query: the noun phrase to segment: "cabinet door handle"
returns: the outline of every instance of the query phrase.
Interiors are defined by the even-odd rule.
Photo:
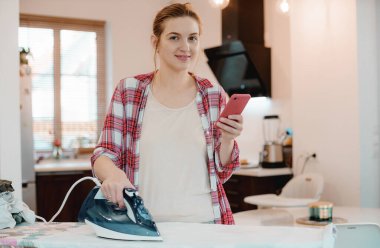
[[[227,181],[233,183],[238,183],[239,181],[239,179],[235,178],[231,178]]]
[[[239,192],[230,190],[227,190],[226,193],[230,195],[239,195]]]
[[[230,207],[235,208],[239,208],[239,204],[234,203],[230,202]]]

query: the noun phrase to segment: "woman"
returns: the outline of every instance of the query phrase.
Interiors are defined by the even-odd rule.
[[[190,4],[178,4],[168,5],[157,13],[153,26],[153,33],[151,40],[155,50],[154,61],[158,57],[160,66],[154,72],[121,80],[114,92],[99,143],[92,158],[94,174],[102,181],[101,189],[106,198],[124,208],[122,192],[125,187],[137,188],[155,221],[173,221],[234,224],[231,210],[222,185],[239,165],[238,147],[234,139],[242,133],[242,115],[235,115],[224,118],[217,122],[221,109],[225,106],[225,93],[219,85],[213,85],[207,80],[196,76],[188,71],[200,52],[199,38],[201,31],[200,17],[192,10]]]

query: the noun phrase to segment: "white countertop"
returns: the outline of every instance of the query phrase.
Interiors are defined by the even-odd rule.
[[[53,172],[74,171],[78,171],[91,170],[91,164],[90,157],[86,156],[87,157],[83,157],[76,159],[61,159],[57,160],[53,159],[47,159],[43,160],[39,163],[34,166],[36,173],[43,172]],[[291,168],[278,168],[274,169],[256,168],[247,168],[241,167],[238,171],[234,172],[234,175],[250,176],[257,177],[275,176],[286,175],[291,175],[292,171]]]
[[[81,157],[83,158],[73,159],[61,159],[57,160],[53,159],[46,159],[37,164],[35,164],[34,168],[36,173],[43,172],[52,172],[73,171],[78,171],[91,170],[91,162],[89,157]]]
[[[241,167],[238,171],[234,172],[234,175],[248,176],[259,177],[275,176],[286,175],[292,175],[292,171],[291,168],[285,167],[287,168],[277,168],[273,169],[261,168],[245,168]]]
[[[265,209],[251,210],[235,213],[234,217],[236,224],[241,225],[251,225],[274,226],[306,226],[296,223],[296,219],[309,216],[309,211],[307,207],[301,208],[281,208]],[[338,217],[346,219],[350,223],[376,223],[380,225],[380,208],[370,208],[348,207],[344,207],[334,206],[333,211],[333,217]],[[316,227],[308,225],[307,226],[312,227]]]
[[[333,211],[333,217],[336,218],[345,219],[347,223],[342,223],[341,221],[337,221],[334,230],[336,241],[334,247],[338,248],[356,248],[361,247],[376,248],[380,247],[380,208],[341,207],[334,206]],[[306,222],[310,224],[306,225],[297,223],[297,218],[304,218],[308,219],[309,214],[307,206],[304,208],[282,208],[266,209],[250,210],[237,213],[234,214],[235,223],[240,226],[245,225],[249,226],[253,225],[257,226],[278,227],[284,227],[288,226],[299,227],[310,227],[314,229],[322,229],[326,226],[319,226],[320,223]]]

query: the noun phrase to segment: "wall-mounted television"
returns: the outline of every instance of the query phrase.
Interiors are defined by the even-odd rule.
[[[265,96],[270,96],[269,85],[263,81],[244,46],[240,41],[236,40],[222,45],[218,47],[214,47],[205,49],[205,53],[208,59],[208,63],[212,71],[219,82],[229,96],[235,93],[249,93],[252,97]]]

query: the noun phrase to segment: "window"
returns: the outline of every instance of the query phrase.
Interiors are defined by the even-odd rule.
[[[32,70],[32,105],[34,150],[37,152],[52,151],[54,140],[60,140],[64,149],[69,149],[79,142],[85,140],[89,143],[95,143],[101,128],[105,111],[104,39],[104,22],[98,21],[89,21],[73,19],[47,17],[27,15],[21,15],[19,33],[19,47],[30,48],[32,57],[28,60]]]

